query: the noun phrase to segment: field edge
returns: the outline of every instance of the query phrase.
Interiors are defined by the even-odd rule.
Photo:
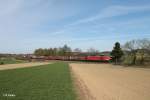
[[[88,88],[77,74],[75,74],[72,68],[71,64],[69,64],[69,68],[70,70],[71,76],[73,83],[74,88],[77,96],[77,100],[95,100],[95,99],[91,94]]]

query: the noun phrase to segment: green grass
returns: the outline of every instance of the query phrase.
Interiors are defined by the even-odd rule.
[[[4,59],[0,59],[0,63],[7,64],[11,64],[24,63],[28,61],[21,60],[17,60],[13,58],[2,58]]]
[[[28,68],[16,69],[10,70],[0,71],[0,100],[75,100],[76,98],[76,96],[73,85],[69,69],[68,64],[60,62],[60,63],[51,64],[47,65],[43,65],[41,66]],[[5,94],[13,94],[17,96],[2,96]]]

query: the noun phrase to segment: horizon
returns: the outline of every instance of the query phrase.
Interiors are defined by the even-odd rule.
[[[128,0],[124,1],[118,0],[113,0],[108,2],[107,0],[63,0],[25,0],[4,0],[0,2],[0,53],[24,54],[29,53],[33,53],[34,49],[41,48],[60,47],[66,44],[73,49],[80,48],[84,51],[90,48],[94,48],[100,51],[100,52],[105,51],[111,51],[114,45],[114,43],[118,41],[122,46],[126,42],[135,39],[141,39],[145,38],[150,39],[150,32],[149,28],[150,24],[150,0]]]

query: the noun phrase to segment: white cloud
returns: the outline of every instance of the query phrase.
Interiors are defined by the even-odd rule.
[[[77,9],[68,4],[62,3],[64,4],[58,3],[61,1],[51,0],[0,0],[0,33],[1,37],[5,36],[6,37],[9,35],[16,37],[27,34],[33,34],[31,33],[36,31],[33,31],[44,24],[49,22],[50,24],[56,22],[54,21],[59,21],[69,17],[75,15],[81,11]]]
[[[88,18],[82,19],[73,23],[69,24],[69,26],[77,25],[80,24],[89,22],[105,18],[108,18],[116,16],[125,15],[130,13],[137,12],[141,11],[150,10],[150,5],[146,5],[148,6],[112,6],[105,8],[100,11],[100,13],[95,16],[90,17]]]
[[[5,17],[10,15],[16,12],[20,7],[23,1],[24,0],[1,0],[0,3],[0,17],[4,17],[5,15]]]
[[[75,28],[75,26],[82,24],[85,24],[90,22],[94,22],[98,20],[102,20],[106,18],[108,18],[124,15],[131,14],[137,12],[145,11],[149,11],[150,9],[150,5],[140,6],[126,6],[117,5],[113,6],[110,6],[105,8],[100,11],[97,15],[86,18],[79,20],[76,21],[63,27],[64,28],[52,33],[53,34],[57,34],[55,35],[61,34],[68,33],[68,30]]]

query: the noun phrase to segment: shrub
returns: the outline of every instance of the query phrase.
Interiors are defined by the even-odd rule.
[[[0,62],[0,65],[3,65],[4,63],[5,62]]]
[[[133,56],[129,55],[127,55],[122,58],[123,60],[122,64],[123,63],[125,65],[132,65],[133,61]]]

